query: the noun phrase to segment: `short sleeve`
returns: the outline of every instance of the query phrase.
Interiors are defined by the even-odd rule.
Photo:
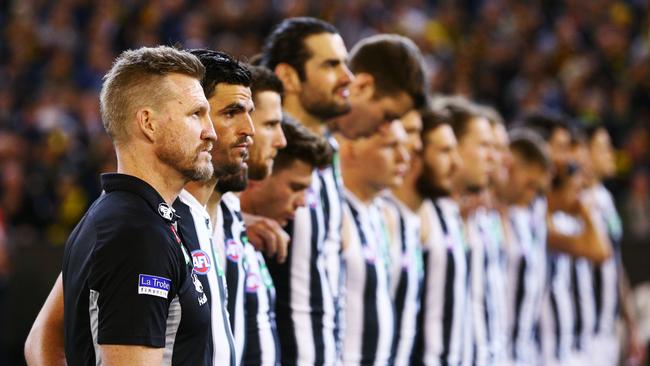
[[[98,344],[140,345],[159,348],[165,347],[165,337],[170,304],[176,296],[181,281],[185,279],[181,270],[183,262],[181,248],[173,239],[171,228],[163,223],[156,225],[149,223],[148,225],[125,222],[119,225],[97,224],[98,242],[92,257],[92,263],[89,277],[91,326],[96,327]]]

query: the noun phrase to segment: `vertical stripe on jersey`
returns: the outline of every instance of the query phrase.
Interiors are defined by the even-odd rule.
[[[237,293],[240,281],[238,263],[234,262],[227,258],[226,261],[226,280],[228,293],[227,302],[230,319],[230,324],[233,331],[234,332],[236,328],[236,313]],[[234,218],[226,203],[222,201],[220,204],[223,215],[224,245],[227,245],[229,240],[235,240],[232,227],[233,227]]]
[[[262,349],[259,331],[257,328],[255,333],[249,331],[248,327],[254,324],[257,325],[259,308],[260,306],[259,299],[256,292],[252,293],[247,289],[245,292],[245,311],[247,319],[246,321],[247,325],[247,331],[242,364],[249,365],[262,365]],[[246,258],[247,253],[244,253],[246,263],[251,261],[251,258]],[[244,269],[248,272],[250,271],[250,267]],[[249,274],[247,274],[247,282],[248,278]]]
[[[395,315],[393,343],[391,349],[391,363],[395,362],[395,357],[397,356],[398,346],[401,339],[402,329],[402,321],[407,314],[405,314],[405,304],[407,299],[408,283],[408,269],[401,268],[403,269],[399,273],[399,277],[394,296]],[[398,214],[399,220],[398,224],[399,238],[401,246],[400,251],[402,257],[408,256],[405,221],[404,218],[397,203],[388,199],[384,201],[390,203],[395,209]]]
[[[577,275],[577,268],[574,261],[572,261],[571,270],[571,291],[572,301],[574,305],[575,315],[573,331],[573,347],[578,350],[581,350],[583,345],[581,343],[582,338],[581,336],[583,329],[583,316],[580,297],[580,293]]]
[[[416,330],[416,334],[411,355],[411,365],[424,365],[423,358],[425,350],[425,315],[426,303],[428,296],[427,290],[429,282],[429,260],[430,252],[427,250],[423,252],[423,267],[425,275],[422,283],[419,310],[417,314]]]
[[[309,300],[311,308],[312,330],[315,350],[323,350],[325,346],[323,336],[323,306],[322,287],[328,284],[323,284],[320,277],[313,274],[310,279],[310,289]],[[319,253],[319,229],[318,225],[312,225],[311,236],[311,253]],[[315,364],[319,365],[324,364],[324,352],[315,352]],[[315,210],[310,210],[311,223],[315,223],[319,221]]]
[[[365,267],[365,277],[366,275],[363,298],[364,300],[363,325],[362,346],[361,350],[362,354],[361,364],[374,364],[374,357],[368,357],[376,354],[379,337],[379,321],[376,306],[376,291],[378,284],[377,274],[374,266],[368,263],[364,259]],[[368,239],[362,229],[358,211],[354,207],[352,203],[348,202],[348,206],[352,214],[356,229],[361,245],[362,252],[368,245]]]
[[[517,272],[517,285],[515,293],[515,298],[514,325],[512,333],[512,344],[513,348],[512,353],[515,358],[518,356],[517,348],[521,330],[522,309],[523,303],[524,298],[526,277],[525,277],[527,269],[527,264],[526,260],[522,260],[519,264],[519,268]]]
[[[595,309],[596,315],[594,329],[594,333],[599,333],[601,328],[601,322],[603,311],[603,290],[602,292],[603,284],[603,274],[602,269],[600,265],[594,265],[593,270],[594,291],[595,303]]]
[[[441,355],[442,362],[447,362],[451,347],[453,320],[454,322],[454,300],[455,302],[454,279],[456,274],[455,263],[452,251],[446,251],[447,259],[447,263],[445,275],[443,313],[443,351]],[[449,234],[449,228],[444,215],[438,203],[434,202],[433,204],[439,219],[443,234],[446,238]]]
[[[289,254],[286,259],[284,264],[280,264],[273,260],[268,260],[268,267],[273,276],[274,284],[279,288],[277,295],[278,305],[285,307],[276,307],[277,330],[279,338],[281,341],[281,350],[280,357],[282,365],[295,364],[297,359],[298,341],[291,316],[292,314],[290,306],[291,302],[291,271],[294,251],[289,250]],[[294,222],[292,219],[284,228],[287,233],[294,233]],[[304,258],[299,258],[299,260],[304,260]]]

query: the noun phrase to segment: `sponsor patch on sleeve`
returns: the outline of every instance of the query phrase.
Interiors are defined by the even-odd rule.
[[[138,285],[138,294],[150,295],[159,297],[164,298],[168,298],[168,293],[170,289],[171,285],[171,280],[163,277],[156,276],[144,274],[139,274]]]

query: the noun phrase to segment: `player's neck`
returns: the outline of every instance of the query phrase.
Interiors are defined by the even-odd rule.
[[[291,95],[286,95],[284,102],[284,110],[298,121],[304,126],[314,133],[318,134],[319,136],[323,136],[326,130],[326,126],[325,122],[306,111],[302,106],[297,96]]]
[[[365,204],[371,203],[374,198],[381,192],[370,185],[364,183],[362,180],[352,179],[349,183],[345,181],[345,177],[343,182],[346,182],[346,187],[357,199]]]
[[[424,201],[424,197],[414,187],[408,186],[405,181],[402,185],[395,188],[391,190],[394,196],[401,202],[414,212],[418,211]]]
[[[219,203],[220,203],[222,197],[222,193],[221,193],[215,189],[213,189],[212,193],[209,197],[206,205],[206,209],[209,215],[212,222],[216,224],[216,218],[219,207]]]
[[[155,158],[153,154],[149,152],[136,151],[136,149],[124,150],[117,149],[117,172],[123,174],[130,175],[140,179],[152,186],[169,206],[173,203],[187,182],[186,178],[179,172],[175,169]]]
[[[211,196],[215,190],[216,184],[216,179],[212,179],[202,182],[188,182],[185,188],[190,194],[192,194],[201,205],[206,206]]]

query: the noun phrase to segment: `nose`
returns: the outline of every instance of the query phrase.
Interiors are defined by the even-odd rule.
[[[303,191],[299,193],[294,202],[294,211],[299,208],[302,207],[306,206],[306,193],[307,192]]]
[[[245,113],[242,123],[240,133],[242,135],[244,135],[252,138],[255,134],[255,130],[252,119],[249,113]]]
[[[405,145],[401,145],[398,147],[397,158],[397,162],[400,163],[408,163],[410,160],[410,156],[408,150]]]
[[[202,127],[202,131],[201,135],[202,139],[207,140],[209,140],[214,143],[216,142],[218,137],[214,128],[214,126],[209,116],[209,114],[206,114],[202,121],[203,126]]]
[[[341,63],[341,65],[339,73],[339,78],[341,83],[345,85],[349,85],[352,81],[354,79],[354,75],[345,63]]]
[[[279,132],[276,134],[276,138],[274,140],[274,144],[273,146],[278,149],[282,149],[286,147],[287,143],[286,137],[280,127],[278,127]]]

